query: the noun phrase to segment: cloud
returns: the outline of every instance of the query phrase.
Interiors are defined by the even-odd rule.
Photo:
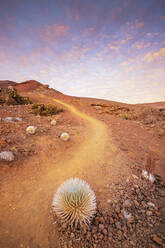
[[[68,26],[61,25],[55,24],[51,25],[46,25],[43,30],[43,32],[42,30],[40,36],[44,41],[49,42],[55,44],[59,41],[64,40],[69,34],[70,27]]]
[[[1,66],[8,65],[10,61],[10,56],[5,53],[4,51],[0,51],[0,64]]]
[[[137,19],[136,21],[135,19],[135,25],[136,29],[140,29],[144,26],[144,22]]]
[[[108,42],[107,48],[115,51],[118,52],[120,48],[120,41],[113,41],[109,43]]]
[[[133,35],[129,34],[127,34],[124,39],[123,38],[120,42],[121,45],[127,44],[133,37]]]
[[[132,48],[140,50],[140,49],[144,49],[150,46],[150,42],[142,41],[137,41],[132,44]]]
[[[164,47],[159,50],[155,52],[148,52],[145,57],[145,60],[148,62],[162,62],[160,61],[165,60],[165,47]]]
[[[90,28],[85,28],[83,32],[83,35],[87,37],[89,37],[94,34],[93,33],[95,30],[95,28],[93,27],[88,27]]]

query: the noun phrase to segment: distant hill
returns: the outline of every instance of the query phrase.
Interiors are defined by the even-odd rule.
[[[23,82],[22,82],[18,84],[17,84],[15,88],[20,91],[25,91],[34,90],[43,85],[39,82],[35,80],[28,80]]]
[[[20,92],[26,92],[36,90],[38,88],[48,89],[49,87],[49,85],[47,84],[43,84],[35,80],[28,80],[23,82],[17,83],[13,81],[7,80],[0,80],[0,88],[7,88],[9,86],[14,86],[14,88],[18,90]],[[62,95],[64,94],[60,92],[54,89],[53,88],[54,92],[55,92]]]
[[[20,91],[25,91],[34,90],[41,86],[43,86],[43,84],[42,84],[39,82],[35,80],[29,80],[19,83],[13,82],[15,81],[5,80],[0,80],[0,88],[7,88],[8,86],[12,86],[16,89]],[[45,87],[49,87],[48,85],[44,85],[44,88]]]
[[[0,80],[0,87],[7,88],[9,86],[13,86],[17,85],[17,83],[13,81],[7,80]]]

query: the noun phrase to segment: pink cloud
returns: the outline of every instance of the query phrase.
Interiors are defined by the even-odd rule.
[[[140,41],[136,41],[132,46],[132,48],[136,49],[140,49],[138,50],[143,49],[144,49],[150,46],[150,42]]]
[[[91,36],[95,30],[95,28],[93,27],[89,27],[91,28],[86,28],[83,33],[85,36]]]
[[[9,64],[10,60],[10,56],[5,53],[6,52],[1,51],[0,54],[0,65],[3,65],[1,66],[8,64]]]
[[[155,52],[148,52],[145,57],[145,60],[148,62],[162,62],[160,61],[165,60],[165,47],[164,47],[159,50]]]
[[[136,29],[140,29],[144,26],[144,22],[137,19],[136,18],[135,25]]]
[[[120,49],[120,46],[118,41],[114,41],[110,42],[107,46],[107,48],[108,48],[112,50],[117,51]]]
[[[55,45],[57,41],[65,39],[68,35],[69,33],[70,27],[68,26],[53,24],[54,25],[49,25],[45,26],[44,30],[43,31],[40,35],[41,38],[45,41],[49,42],[53,42]]]
[[[126,39],[121,40],[120,43],[121,44],[123,45],[130,41],[133,37],[132,35],[128,34],[127,34],[125,38]]]
[[[36,49],[32,49],[28,54],[18,57],[17,60],[20,67],[23,68],[35,63],[39,65],[40,64],[42,64],[42,56],[44,55],[45,57],[53,54],[53,52],[49,46],[44,46],[46,47],[39,47]]]

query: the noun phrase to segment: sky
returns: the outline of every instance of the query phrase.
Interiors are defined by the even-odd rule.
[[[99,98],[128,103],[140,103],[161,101],[165,101],[165,0],[50,0],[6,0],[0,2],[0,80],[9,80],[20,82],[33,79],[45,84],[49,84],[53,88],[69,95],[81,96]]]

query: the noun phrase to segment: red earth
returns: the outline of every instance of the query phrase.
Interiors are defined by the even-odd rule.
[[[134,179],[141,178],[142,169],[150,170],[152,174],[160,176],[163,182],[165,178],[165,102],[148,104],[140,104],[132,105],[105,100],[76,97],[67,96],[35,81],[30,80],[13,86],[23,95],[29,96],[33,102],[57,104],[62,107],[65,111],[53,117],[49,117],[35,116],[30,113],[30,106],[0,106],[0,117],[3,118],[9,116],[22,118],[22,122],[10,123],[0,120],[0,151],[9,150],[14,152],[15,156],[15,160],[11,162],[0,161],[0,247],[6,248],[15,247],[39,247],[44,248],[49,247],[73,247],[68,244],[65,246],[61,243],[58,230],[54,226],[54,232],[53,236],[50,235],[52,228],[51,204],[54,194],[61,183],[70,177],[79,177],[85,180],[91,185],[95,192],[101,209],[108,210],[108,203],[107,198],[114,202],[117,197],[112,188],[126,181],[133,175]],[[35,135],[30,136],[26,134],[26,127],[30,125],[37,126],[37,131]],[[72,138],[67,142],[61,141],[59,137],[62,132],[68,132]],[[133,247],[121,242],[121,246],[109,246],[108,240],[105,247]],[[57,121],[57,125],[53,127],[49,124],[54,117]],[[151,166],[147,164],[148,156],[151,156]],[[106,185],[110,183],[113,185],[108,192]],[[99,246],[94,246],[92,242],[89,247],[101,247]],[[82,246],[72,246],[75,247],[84,247]]]

